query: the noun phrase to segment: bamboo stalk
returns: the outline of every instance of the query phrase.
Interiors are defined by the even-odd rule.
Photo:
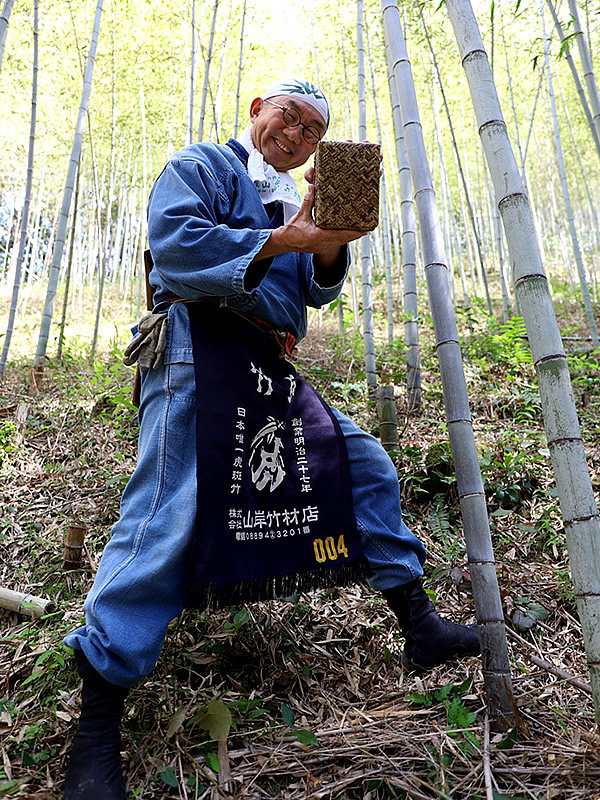
[[[448,429],[455,469],[481,642],[484,679],[490,712],[498,728],[511,724],[514,713],[510,679],[510,669],[501,600],[499,591],[482,480],[471,421],[466,384],[454,314],[450,298],[446,261],[436,200],[426,153],[410,62],[395,0],[381,0],[385,36],[392,58],[420,228],[423,259],[435,332]]]
[[[236,107],[233,138],[237,138],[238,132],[240,101],[240,89],[242,72],[243,60],[244,29],[246,16],[247,0],[244,0],[241,23],[239,58],[236,94]]]
[[[372,296],[372,275],[370,237],[368,233],[360,239],[360,248],[362,283],[363,315],[363,335],[364,339],[366,380],[369,393],[373,395],[376,390],[377,383],[374,338],[374,320]],[[366,139],[366,99],[363,33],[363,0],[357,0],[357,54],[359,126],[358,138],[361,142]]]
[[[391,236],[388,215],[388,200],[385,168],[382,164],[381,179],[381,225],[379,229],[383,239],[383,250],[386,280],[386,303],[387,315],[388,343],[392,345],[394,338],[393,295],[391,264]],[[378,142],[383,153],[383,142],[377,98],[375,75],[368,28],[365,24],[365,29],[371,81],[372,93]]]
[[[478,257],[478,264],[482,277],[490,321],[494,324],[494,317],[489,288],[480,231],[476,221],[468,190],[467,181],[463,169],[457,142],[446,96],[443,85],[439,68],[424,15],[422,6],[419,6],[421,20],[431,55],[433,64],[436,72],[453,144],[457,166],[463,187],[465,201],[470,219]]]
[[[421,383],[417,285],[416,268],[416,224],[410,170],[405,142],[397,90],[389,46],[386,46],[389,85],[399,178],[399,184],[401,208],[401,258],[404,322],[404,339],[406,350],[406,377],[408,414],[418,415],[421,410]]]
[[[588,101],[575,64],[569,48],[568,44],[564,44],[563,52],[571,71],[574,82],[594,143],[597,154],[600,159],[600,139],[590,108]],[[547,4],[554,22],[555,27],[562,44],[566,37],[552,0],[547,0]]]
[[[446,6],[454,31],[470,90],[480,135],[488,162],[503,223],[514,273],[514,281],[527,331],[534,365],[537,373],[546,433],[563,516],[571,569],[590,673],[596,717],[600,722],[600,576],[599,562],[600,520],[587,466],[567,363],[537,243],[529,204],[509,138],[477,21],[469,0],[447,0]]]
[[[573,252],[575,259],[584,306],[595,348],[600,344],[585,272],[581,250],[575,225],[573,211],[568,184],[564,159],[553,86],[552,73],[549,56],[549,42],[546,32],[544,9],[542,4],[541,11],[544,35],[544,43],[545,63],[548,81],[548,86],[554,130],[555,144],[557,162]]]
[[[82,94],[75,128],[70,159],[64,189],[60,216],[57,228],[56,241],[54,248],[45,301],[34,364],[36,368],[43,368],[43,361],[46,354],[61,264],[66,237],[68,216],[72,200],[76,169],[80,159],[84,124],[87,114],[92,85],[92,80],[102,12],[102,0],[97,0],[96,10],[84,77]]]
[[[18,404],[15,415],[15,425],[16,429],[15,440],[17,444],[23,443],[27,420],[30,408],[30,403],[22,402]]]
[[[57,359],[61,361],[63,345],[65,340],[65,331],[67,311],[72,272],[73,256],[79,199],[80,169],[78,165],[76,181],[73,215],[71,223],[70,240],[68,255],[66,276],[63,299],[61,321],[59,327],[59,338],[57,350]]]
[[[5,0],[0,17],[0,72],[1,70],[5,45],[10,14],[15,0]]]
[[[13,289],[9,315],[0,363],[0,382],[4,375],[16,314],[23,261],[27,236],[29,209],[31,197],[34,160],[34,152],[36,128],[37,91],[38,79],[38,56],[39,6],[37,0],[34,4],[33,49],[33,64],[30,131],[27,168],[26,186],[22,217],[23,222],[20,234],[18,255],[14,278]]]
[[[202,94],[200,116],[198,134],[198,140],[203,142],[204,134],[204,127],[205,117],[209,88],[209,73],[212,57],[213,46],[215,33],[216,21],[219,0],[215,0],[213,8],[212,20],[208,46],[205,62],[204,82]]]
[[[576,34],[576,39],[579,50],[589,102],[596,132],[600,140],[600,98],[595,77],[591,56],[586,37],[583,32],[579,18],[579,12],[576,0],[568,0],[569,8],[573,22],[573,29]]]
[[[190,77],[189,92],[188,115],[187,138],[187,145],[191,144],[193,140],[194,122],[194,99],[195,91],[196,69],[196,1],[192,0],[191,17],[191,43],[190,66]],[[236,126],[237,124],[237,115],[236,117]]]

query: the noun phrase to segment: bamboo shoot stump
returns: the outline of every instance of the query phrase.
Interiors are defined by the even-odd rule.
[[[67,527],[65,537],[65,544],[63,554],[63,570],[79,569],[81,566],[84,541],[87,530],[85,526],[75,523],[73,523]]]
[[[14,591],[4,587],[0,587],[0,608],[4,608],[28,616],[36,618],[52,613],[56,610],[56,606],[51,600],[35,596],[31,594]]]
[[[23,402],[18,404],[15,414],[16,442],[17,444],[21,444],[24,439],[28,415],[30,408],[30,403]]]
[[[386,451],[395,450],[399,450],[398,424],[397,415],[394,398],[394,390],[393,386],[386,385],[377,387],[377,408],[379,420],[381,443]]]

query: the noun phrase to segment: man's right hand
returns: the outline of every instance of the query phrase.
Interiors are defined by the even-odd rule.
[[[323,266],[328,262],[334,263],[337,259],[341,246],[362,237],[364,232],[353,230],[329,230],[318,228],[315,223],[312,214],[314,203],[314,187],[311,183],[298,211],[285,225],[275,229],[263,247],[256,256],[254,260],[259,260],[290,252],[310,253],[319,255]]]

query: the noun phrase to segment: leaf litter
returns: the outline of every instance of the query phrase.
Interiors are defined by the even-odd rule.
[[[499,579],[507,618],[514,696],[523,724],[509,732],[490,729],[479,658],[449,664],[422,675],[407,674],[398,666],[402,643],[393,616],[381,598],[364,584],[303,595],[295,602],[275,601],[208,613],[187,610],[171,623],[161,658],[151,675],[129,695],[123,729],[124,767],[129,789],[138,798],[355,799],[404,798],[523,798],[575,800],[600,797],[600,739],[594,719],[580,627],[569,588],[568,565],[548,460],[530,458],[544,446],[539,419],[515,421],[516,398],[504,410],[498,389],[507,376],[499,370],[489,383],[470,378],[477,445],[495,462],[485,473],[492,523]],[[69,650],[60,645],[64,634],[83,622],[82,604],[118,510],[121,490],[135,463],[136,419],[125,398],[133,376],[108,355],[103,371],[93,373],[77,360],[48,365],[40,394],[28,396],[26,365],[14,367],[2,386],[2,491],[0,529],[0,586],[54,599],[59,612],[37,621],[0,609],[2,625],[0,657],[0,796],[58,800],[78,713],[79,687]],[[428,583],[441,613],[463,623],[475,619],[468,570],[454,515],[451,483],[443,491],[449,514],[435,537],[427,525],[436,498],[419,490],[431,476],[423,466],[428,447],[439,442],[443,412],[434,368],[423,361],[425,407],[422,416],[402,418],[402,390],[399,395],[401,450],[396,454],[408,523],[429,547]],[[350,413],[366,429],[376,433],[376,417],[362,389],[360,349],[351,335],[345,340],[320,328],[302,346],[299,365],[331,403]],[[84,522],[88,530],[81,570],[62,572],[63,531],[72,519]],[[600,451],[597,444],[588,449],[594,486],[599,484]],[[15,412],[28,404],[23,440],[16,435]],[[538,487],[519,496],[517,490],[533,472]],[[587,392],[588,414],[597,413],[593,402]],[[518,461],[520,445],[529,457]]]

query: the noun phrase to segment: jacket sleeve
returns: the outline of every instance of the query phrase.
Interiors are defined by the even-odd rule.
[[[318,271],[313,263],[314,256],[309,256],[310,261],[306,295],[307,305],[318,308],[331,302],[339,296],[343,288],[350,264],[350,250],[348,245],[343,245],[340,252],[338,263],[326,272],[322,270]],[[331,279],[334,283],[330,284]]]
[[[268,228],[257,228],[265,216],[259,197],[241,185],[240,176],[226,163],[213,165],[209,156],[200,151],[198,157],[176,157],[167,164],[152,188],[148,208],[148,237],[155,268],[164,287],[175,295],[189,299],[199,296],[228,296],[252,291],[268,270],[272,260],[261,261],[259,270],[253,263],[250,287],[244,284],[248,267],[269,237],[271,232]]]

